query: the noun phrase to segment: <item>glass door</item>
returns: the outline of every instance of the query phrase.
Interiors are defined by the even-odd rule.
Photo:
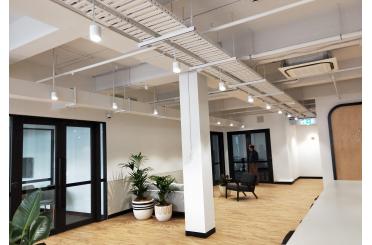
[[[261,183],[262,182],[271,183],[273,179],[272,173],[272,169],[271,150],[269,150],[270,146],[270,138],[269,131],[250,131],[247,137],[248,144],[250,144],[254,145],[256,152],[257,150],[258,156],[257,166],[258,178]]]
[[[273,176],[272,163],[271,152],[270,133],[269,129],[264,129],[260,130],[252,130],[233,132],[228,132],[228,141],[230,174],[233,178],[239,173],[249,171],[248,163],[247,158],[247,151],[250,144],[254,145],[254,147],[258,154],[257,169],[257,173],[259,182],[268,183],[273,183]]]
[[[212,163],[212,168],[213,184],[215,185],[219,184],[220,178],[222,174],[225,174],[225,170],[224,151],[223,137],[223,133],[219,132],[211,132],[210,135]]]
[[[92,219],[92,164],[93,153],[92,148],[92,131],[91,127],[77,126],[65,126],[66,134],[66,140],[65,177],[66,187],[64,191],[65,197],[65,224],[70,225]]]
[[[104,146],[104,123],[45,118],[40,118],[20,116],[13,116],[11,122],[11,184],[10,188],[11,204],[11,217],[22,199],[28,193],[40,189],[42,193],[42,199],[40,205],[41,212],[48,213],[52,220],[53,234],[104,218],[106,214],[105,187],[106,189]]]

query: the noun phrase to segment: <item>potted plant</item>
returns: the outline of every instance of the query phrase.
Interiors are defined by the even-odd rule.
[[[140,153],[131,155],[129,160],[126,164],[122,163],[120,166],[129,169],[129,180],[131,184],[130,190],[136,197],[132,202],[133,213],[136,219],[141,220],[147,219],[151,217],[153,212],[154,199],[146,198],[145,194],[149,188],[148,175],[151,168],[147,167],[148,168],[141,168],[142,164],[146,157]]]
[[[223,173],[220,177],[219,189],[220,193],[221,196],[225,196],[226,186],[228,182],[229,178],[229,175],[225,175]],[[228,190],[227,193],[227,195],[230,195],[231,191],[232,190]]]
[[[168,203],[166,200],[167,196],[173,191],[171,187],[171,185],[175,180],[176,179],[172,177],[168,175],[169,176],[151,176],[150,178],[155,182],[155,186],[159,189],[158,196],[157,204],[155,206],[155,215],[158,221],[167,221],[171,218],[172,214],[172,204]]]
[[[47,216],[40,215],[40,207],[41,191],[37,190],[29,194],[24,198],[14,214],[12,219],[9,225],[9,244],[17,244],[32,245],[39,241],[44,239],[48,237],[51,229],[51,219]],[[46,243],[37,243],[40,245]]]

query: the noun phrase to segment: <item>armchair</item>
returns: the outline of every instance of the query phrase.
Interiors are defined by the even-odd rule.
[[[257,176],[252,174],[246,173],[241,173],[236,176],[235,180],[232,181],[226,185],[225,198],[227,198],[227,192],[228,190],[232,190],[237,192],[237,201],[239,201],[239,192],[241,192],[246,196],[245,192],[252,192],[256,199],[258,198],[254,191],[255,191],[255,188]]]

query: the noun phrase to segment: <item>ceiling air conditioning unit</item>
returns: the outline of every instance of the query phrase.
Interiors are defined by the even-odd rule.
[[[285,61],[283,66],[278,69],[286,78],[299,78],[303,77],[319,75],[327,73],[338,70],[338,66],[336,58],[329,57],[329,53],[325,52],[323,53],[319,53],[306,56],[289,59]]]

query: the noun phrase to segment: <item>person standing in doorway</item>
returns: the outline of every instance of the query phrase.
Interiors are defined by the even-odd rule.
[[[248,147],[248,159],[249,173],[256,175],[256,181],[258,184],[259,180],[257,167],[258,155],[258,154],[256,150],[254,145],[250,144]]]

